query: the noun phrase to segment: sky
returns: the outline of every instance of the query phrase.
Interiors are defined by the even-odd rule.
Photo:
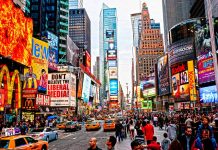
[[[151,19],[155,19],[156,22],[160,22],[161,24],[161,33],[163,33],[163,25],[162,4],[162,0],[83,0],[83,6],[86,10],[91,21],[91,53],[92,65],[94,64],[97,56],[99,56],[99,20],[100,12],[102,8],[102,4],[104,3],[111,8],[116,8],[117,10],[117,24],[118,30],[117,45],[119,64],[118,68],[119,72],[119,81],[120,81],[124,91],[125,94],[127,90],[126,83],[128,83],[128,88],[130,92],[131,86],[131,65],[132,56],[133,36],[131,22],[130,14],[141,12],[141,3],[146,2],[150,13],[150,17]]]

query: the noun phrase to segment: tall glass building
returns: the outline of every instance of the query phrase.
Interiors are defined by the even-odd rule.
[[[100,53],[99,51],[100,57],[100,80],[102,84],[100,91],[100,98],[102,104],[108,104],[109,109],[110,108],[115,108],[118,102],[118,72],[118,68],[117,39],[117,13],[116,8],[109,8],[107,5],[103,4],[100,15],[99,30],[99,47]],[[110,73],[112,69],[115,70],[115,76],[112,76]],[[106,103],[103,103],[102,99]]]
[[[74,9],[83,8],[83,0],[69,0],[69,9]]]

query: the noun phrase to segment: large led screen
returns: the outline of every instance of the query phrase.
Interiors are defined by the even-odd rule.
[[[170,93],[170,89],[169,74],[168,59],[168,55],[165,55],[158,59],[158,66],[157,64],[158,68],[157,66],[158,70],[157,68],[158,76],[158,95],[162,96],[163,95],[169,94]]]
[[[218,98],[216,86],[214,85],[215,86],[211,86],[200,88],[199,92],[200,94],[200,102],[203,103],[218,103]]]
[[[149,77],[144,80],[140,82],[140,87],[142,91],[143,95],[144,98],[149,97],[155,96],[156,95],[155,86],[155,77],[151,76],[153,77]]]
[[[118,94],[118,80],[116,79],[111,79],[110,82],[110,96],[117,96]]]
[[[19,8],[15,7],[14,3],[10,0],[1,0],[0,3],[0,55],[3,55],[2,56],[13,60],[27,66],[30,66],[31,62],[32,38],[33,30],[33,23],[32,19],[25,17],[23,11]]]
[[[91,83],[91,79],[88,75],[84,74],[83,86],[82,95],[83,101],[87,103],[89,102],[90,91]]]

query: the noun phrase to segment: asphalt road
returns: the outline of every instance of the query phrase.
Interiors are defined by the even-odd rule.
[[[83,126],[82,130],[74,132],[66,132],[62,130],[60,130],[58,131],[59,135],[59,139],[57,141],[53,141],[49,143],[49,150],[87,150],[89,146],[89,139],[92,137],[96,137],[98,141],[97,143],[98,147],[104,150],[106,150],[106,145],[105,145],[107,138],[111,135],[115,135],[115,132],[111,131],[112,132],[103,132],[103,128],[97,131],[85,131],[85,129]],[[116,146],[116,150],[131,150],[130,145],[131,141],[128,136],[128,138],[126,139],[123,140],[125,141],[117,142]],[[163,139],[163,135],[164,131],[157,128],[155,128],[155,136],[157,136],[159,143]]]

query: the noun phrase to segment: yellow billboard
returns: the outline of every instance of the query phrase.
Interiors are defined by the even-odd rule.
[[[25,80],[23,89],[37,89],[38,93],[47,93],[48,75],[48,64],[49,48],[49,44],[43,41],[33,38],[32,43],[32,51],[31,66],[28,68],[24,69],[24,72]]]
[[[188,62],[188,74],[189,82],[190,96],[190,101],[196,101],[197,99],[196,86],[195,81],[195,77],[194,64],[193,60],[189,61]]]

